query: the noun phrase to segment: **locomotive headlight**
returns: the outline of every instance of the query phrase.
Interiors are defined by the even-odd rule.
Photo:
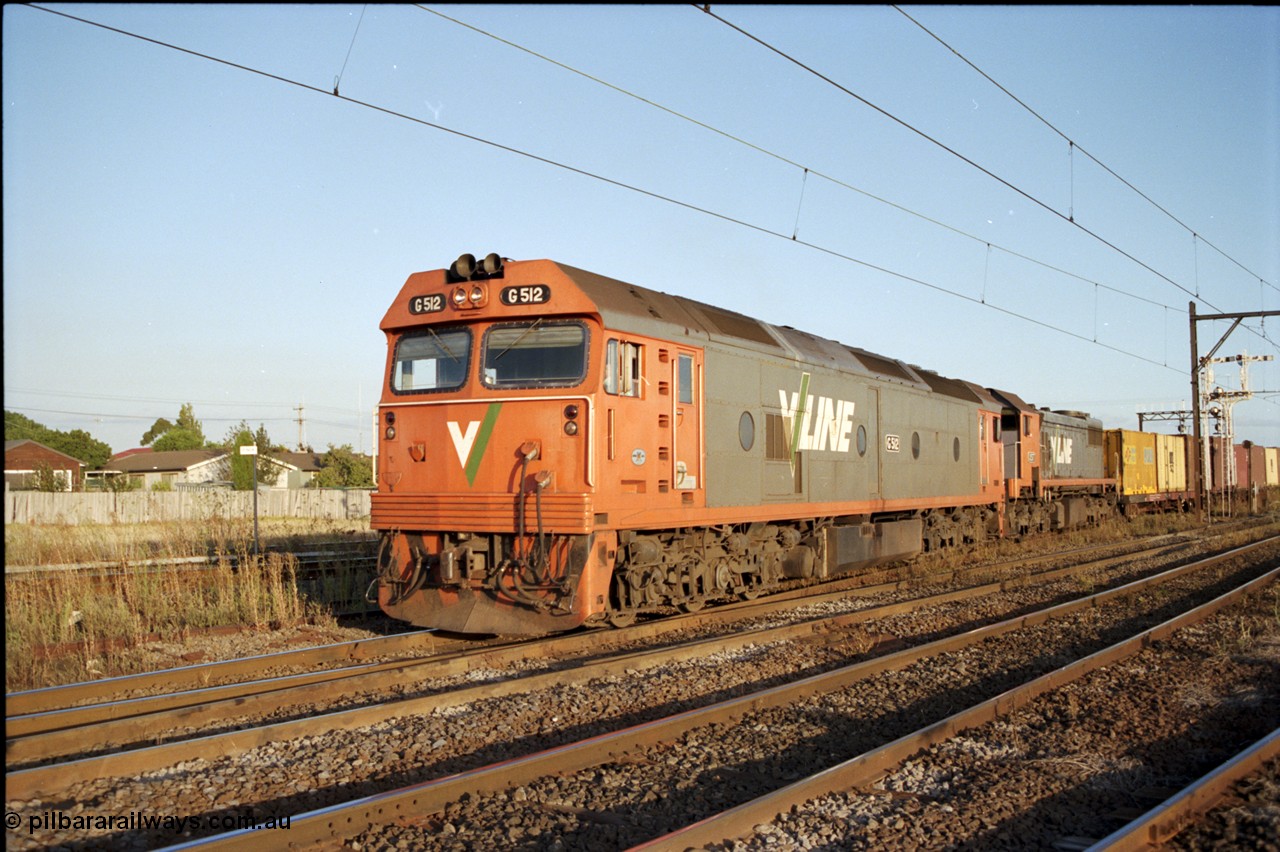
[[[566,419],[572,420],[576,419],[579,413],[579,409],[577,405],[573,404],[568,404],[564,409],[564,415]]]
[[[573,436],[577,435],[578,431],[578,424],[572,420],[566,422],[563,428],[566,435]]]
[[[453,291],[452,300],[456,307],[462,307],[467,303],[468,297],[467,291],[463,288],[458,288]]]
[[[388,425],[385,431],[385,439],[390,440],[395,439],[396,431],[395,427]]]
[[[479,304],[484,299],[485,293],[483,288],[477,285],[472,288],[469,295],[470,301],[474,304]]]

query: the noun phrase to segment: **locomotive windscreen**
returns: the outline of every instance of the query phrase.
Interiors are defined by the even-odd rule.
[[[432,329],[406,334],[397,341],[391,389],[397,394],[449,389],[461,386],[466,380],[470,351],[471,333],[466,327],[437,331]]]
[[[585,378],[587,362],[587,332],[583,323],[547,323],[537,320],[531,323],[518,323],[498,325],[489,329],[484,339],[483,374],[485,385],[491,387],[565,387],[579,384]]]

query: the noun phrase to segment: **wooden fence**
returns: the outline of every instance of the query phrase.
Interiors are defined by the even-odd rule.
[[[82,524],[140,523],[220,518],[252,518],[254,509],[252,491],[202,490],[196,491],[102,493],[5,491],[5,524]],[[370,516],[371,491],[338,489],[263,489],[258,495],[258,515],[263,518],[278,517],[328,519],[361,519]]]

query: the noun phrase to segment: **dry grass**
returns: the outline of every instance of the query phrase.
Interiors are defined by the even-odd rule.
[[[252,520],[173,524],[57,527],[6,525],[6,565],[112,563],[197,556],[213,560],[183,568],[65,570],[34,575],[7,574],[5,580],[6,690],[12,691],[129,673],[145,668],[139,648],[155,638],[180,641],[203,629],[223,627],[265,629],[301,623],[334,624],[334,615],[327,596],[328,582],[309,592],[299,588],[296,560],[290,555],[253,556]],[[368,525],[328,521],[271,520],[260,525],[261,545],[301,549],[314,542],[329,541]]]
[[[170,559],[231,553],[252,549],[253,523],[251,519],[209,518],[205,520],[142,524],[119,524],[51,525],[5,524],[5,566],[59,565],[104,562],[134,562],[147,559]],[[292,549],[311,541],[328,540],[370,531],[368,521],[272,518],[260,520],[259,538],[265,547],[268,543]]]

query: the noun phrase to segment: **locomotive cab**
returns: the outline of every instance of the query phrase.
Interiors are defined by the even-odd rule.
[[[411,276],[381,324],[389,345],[381,403],[378,490],[374,497],[372,524],[383,533],[379,556],[378,604],[393,617],[466,633],[510,632],[515,624],[524,632],[543,632],[576,626],[593,591],[588,570],[596,472],[592,445],[602,349],[600,319],[572,288],[559,286],[537,267],[525,275],[507,275],[502,259],[493,254],[480,265],[465,257],[448,269]]]
[[[548,261],[508,262],[493,254],[479,264],[467,254],[447,270],[411,274],[382,321],[388,348],[380,407],[378,489],[373,498],[372,525],[383,533],[378,562],[378,603],[388,615],[415,623],[463,633],[543,634],[606,618],[619,595],[613,568],[619,558],[640,558],[644,542],[625,529],[666,528],[687,524],[687,511],[704,508],[702,350],[696,341],[670,341],[655,309],[624,284]]]

